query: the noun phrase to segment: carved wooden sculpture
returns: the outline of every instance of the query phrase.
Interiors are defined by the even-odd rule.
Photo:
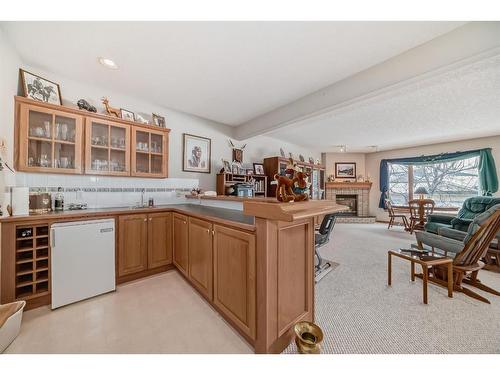
[[[109,106],[109,100],[105,97],[104,96],[101,100],[105,107],[106,111],[108,115],[114,115],[119,118],[121,118],[119,109],[114,108]]]

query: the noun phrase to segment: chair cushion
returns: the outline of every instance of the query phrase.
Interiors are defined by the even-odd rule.
[[[439,228],[437,233],[441,236],[447,237],[455,240],[463,242],[463,241],[467,234],[465,231],[462,231],[450,228]]]
[[[434,222],[430,221],[431,222],[427,222],[424,226],[425,231],[437,234],[439,233],[439,229],[442,228],[451,228],[451,225],[438,222]]]
[[[478,215],[474,218],[472,223],[470,224],[466,235],[463,241],[465,243],[467,243],[476,232],[479,228],[495,211],[500,210],[500,204],[496,204],[484,212]],[[497,233],[497,238],[499,238],[500,234]]]
[[[484,212],[490,208],[495,205],[500,204],[500,198],[484,196],[478,196],[476,197],[472,197],[465,200],[462,207],[459,211],[457,217],[465,219],[473,219],[479,214]]]
[[[431,233],[422,231],[415,232],[417,240],[428,246],[440,249],[449,252],[457,254],[464,248],[463,242],[452,239],[446,237]]]

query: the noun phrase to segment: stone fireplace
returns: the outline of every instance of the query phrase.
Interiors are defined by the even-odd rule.
[[[328,182],[326,185],[326,199],[335,201],[338,203],[349,207],[348,210],[340,214],[337,220],[340,222],[365,223],[371,223],[375,222],[375,217],[369,215],[369,194],[371,187],[371,182]]]

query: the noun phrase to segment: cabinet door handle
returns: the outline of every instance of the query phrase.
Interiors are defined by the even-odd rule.
[[[213,229],[212,231],[212,235],[214,236],[215,235],[215,231]]]
[[[144,221],[145,222],[148,220],[145,218]]]
[[[149,221],[152,221],[152,218],[149,218]]]

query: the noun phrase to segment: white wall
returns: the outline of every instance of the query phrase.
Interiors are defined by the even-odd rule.
[[[437,154],[447,152],[465,151],[470,150],[491,147],[493,156],[495,160],[498,174],[500,177],[500,136],[480,138],[431,145],[379,152],[366,154],[366,172],[371,175],[373,184],[370,193],[370,208],[369,206],[370,215],[376,215],[377,220],[387,220],[387,216],[386,212],[378,207],[380,197],[379,184],[379,174],[380,160],[385,159],[416,156]],[[496,192],[494,196],[500,196],[500,192]]]
[[[61,184],[65,187],[105,186],[109,187],[122,186],[127,183],[133,186],[187,188],[198,185],[204,190],[215,190],[216,174],[222,166],[221,159],[231,160],[232,152],[227,140],[232,137],[234,129],[225,125],[174,110],[134,97],[134,93],[115,92],[92,86],[78,81],[78,77],[64,77],[47,69],[25,65],[21,60],[0,29],[0,76],[1,80],[0,91],[0,136],[7,138],[8,154],[7,160],[13,161],[13,131],[14,127],[13,96],[17,94],[18,68],[22,68],[60,84],[64,105],[75,106],[77,101],[82,98],[96,106],[99,112],[105,111],[99,99],[104,96],[109,97],[111,106],[125,108],[151,120],[151,113],[157,113],[166,117],[167,127],[171,129],[169,140],[169,179],[153,179],[77,176],[57,176],[42,174],[17,174],[16,179],[17,183],[29,186],[52,186],[51,183]],[[212,162],[211,174],[182,172],[182,133],[187,133],[212,138]],[[280,147],[291,153],[320,158],[320,152],[316,150],[309,150],[265,136],[259,136],[236,143],[238,145],[247,144],[244,153],[244,164],[251,166],[253,162],[261,162],[265,157],[279,155]]]
[[[365,179],[367,176],[365,166],[365,153],[323,153],[322,156],[323,163],[326,168],[326,175],[328,176],[332,175],[335,176],[335,163],[342,162],[352,162],[356,163],[356,175],[362,175]],[[335,179],[341,181],[354,181],[351,179]]]
[[[13,122],[14,114],[13,93],[17,92],[18,76],[18,70],[21,63],[20,59],[9,44],[4,35],[0,29],[0,144],[5,143],[5,150],[0,150],[2,159],[7,162],[9,166],[13,167],[13,157],[14,131]],[[0,204],[4,212],[6,208],[2,201],[8,201],[8,195],[5,195],[5,185],[12,185],[14,182],[14,176],[6,167],[0,174]]]

